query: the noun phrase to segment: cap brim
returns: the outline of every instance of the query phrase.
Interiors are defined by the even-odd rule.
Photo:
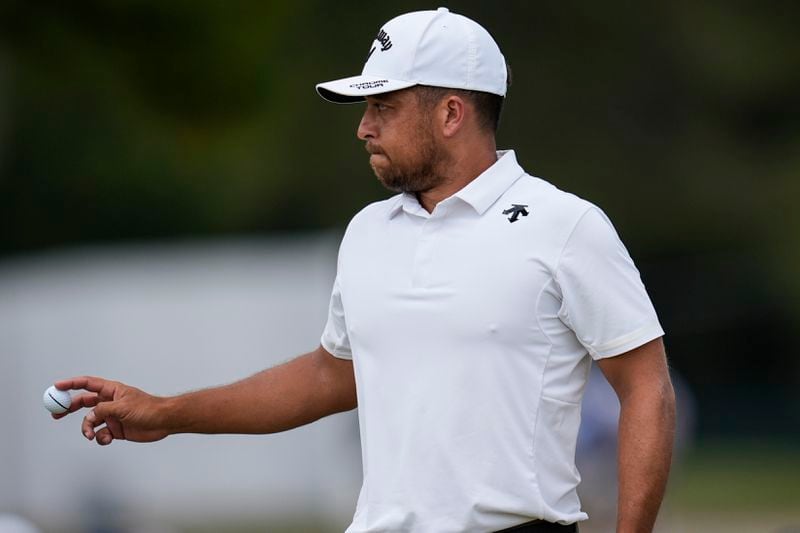
[[[326,100],[335,103],[355,103],[364,101],[366,96],[380,94],[403,89],[416,85],[416,82],[401,81],[378,76],[371,76],[360,75],[317,84],[316,89],[319,95]]]

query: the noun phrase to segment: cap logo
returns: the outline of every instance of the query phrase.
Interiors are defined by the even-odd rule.
[[[390,36],[382,28],[376,36],[374,40],[379,42],[381,46],[381,52],[389,50],[392,46],[392,42]],[[369,60],[369,59],[376,49],[378,47],[373,46],[368,54],[366,59]]]
[[[376,88],[381,88],[385,85],[389,83],[389,80],[385,79],[371,81],[352,84],[350,84],[349,87],[354,89],[361,90],[368,90]]]
[[[392,43],[389,35],[382,28],[377,35],[375,39],[381,44],[381,51],[386,51],[392,47]]]

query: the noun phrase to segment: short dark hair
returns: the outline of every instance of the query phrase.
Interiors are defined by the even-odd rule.
[[[477,114],[478,124],[484,130],[496,133],[498,129],[504,101],[503,96],[481,91],[436,87],[424,85],[417,85],[415,91],[419,100],[426,108],[430,108],[447,95],[454,94],[472,102]],[[508,89],[511,85],[512,77],[510,67],[507,63],[507,78],[506,83]]]

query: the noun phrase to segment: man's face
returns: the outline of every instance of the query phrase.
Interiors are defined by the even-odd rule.
[[[358,129],[358,137],[366,142],[365,148],[370,154],[370,164],[377,177],[386,188],[395,192],[423,192],[431,189],[443,181],[438,171],[446,158],[434,135],[430,113],[419,101],[412,88],[367,98],[367,106]]]

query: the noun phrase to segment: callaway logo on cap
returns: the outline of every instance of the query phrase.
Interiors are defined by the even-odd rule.
[[[380,29],[370,46],[365,65],[360,75],[318,84],[316,88],[321,97],[335,103],[351,103],[363,101],[365,96],[383,93],[420,85],[480,91],[505,96],[507,75],[505,60],[492,36],[481,26],[467,17],[449,12],[445,7],[434,11],[421,11],[404,14],[389,21]]]

